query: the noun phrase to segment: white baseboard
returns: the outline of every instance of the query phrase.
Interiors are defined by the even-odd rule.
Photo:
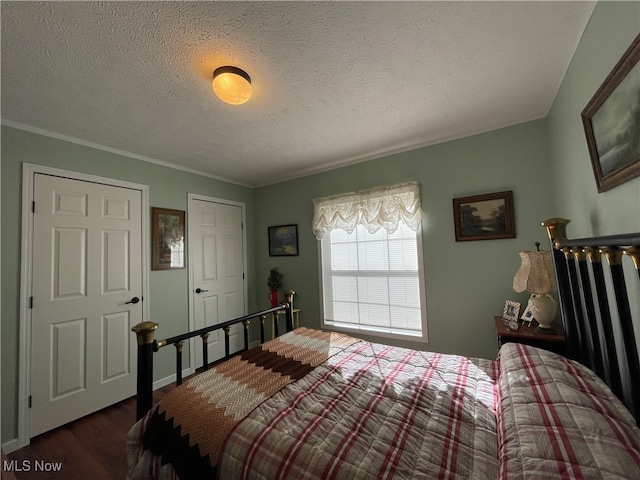
[[[153,382],[153,386],[152,387],[154,391],[170,384],[176,382],[176,374],[173,374]],[[192,374],[194,372],[189,368],[182,370],[182,375],[183,379]]]
[[[6,453],[10,453],[19,449],[19,443],[17,439],[14,439],[2,444],[2,450]]]

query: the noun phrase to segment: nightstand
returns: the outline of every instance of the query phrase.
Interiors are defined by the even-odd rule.
[[[553,327],[556,332],[555,334],[548,334],[537,332],[535,327],[536,321],[532,322],[532,326],[525,325],[519,322],[519,328],[515,331],[509,329],[501,316],[495,316],[494,319],[498,348],[506,343],[511,342],[521,343],[551,351],[563,355],[565,354],[565,344],[566,340],[563,329],[560,325],[554,322]]]

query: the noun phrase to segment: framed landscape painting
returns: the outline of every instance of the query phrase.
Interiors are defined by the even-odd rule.
[[[639,34],[582,112],[582,118],[598,192],[603,192],[628,181],[640,175],[640,37]]]
[[[268,227],[269,253],[270,256],[299,256],[298,245],[297,224],[292,224],[290,225],[286,225],[272,226]]]
[[[512,238],[516,237],[513,204],[513,191],[507,191],[488,194],[457,198],[453,199],[455,234],[456,241],[467,241]]]

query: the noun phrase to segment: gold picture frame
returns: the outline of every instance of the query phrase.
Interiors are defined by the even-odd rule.
[[[594,95],[581,114],[597,188],[599,193],[609,190],[640,175],[640,111],[640,34],[639,34]]]

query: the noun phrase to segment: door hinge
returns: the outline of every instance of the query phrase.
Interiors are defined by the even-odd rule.
[[[29,309],[32,309],[33,307],[33,297],[32,295],[29,299]]]
[[[32,201],[32,213],[35,213],[35,201]]]
[[[33,396],[29,395],[28,400],[28,408],[32,408],[32,397]]]

